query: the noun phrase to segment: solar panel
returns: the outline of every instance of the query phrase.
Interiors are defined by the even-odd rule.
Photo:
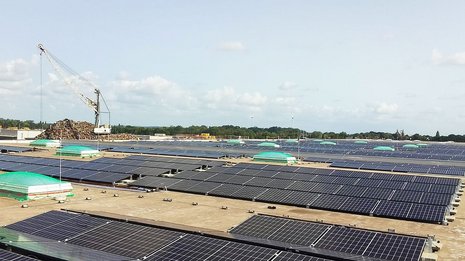
[[[295,181],[291,180],[274,179],[270,179],[272,180],[265,186],[272,188],[278,188],[285,189],[290,187]]]
[[[247,236],[267,239],[269,237],[290,220],[286,219],[267,216],[258,215],[254,215],[241,224],[230,231],[231,233],[236,234]]]
[[[59,211],[51,211],[44,213],[22,221],[11,224],[6,226],[7,228],[15,230],[21,232],[32,234],[45,228],[50,227],[56,224],[76,217],[78,215],[70,213]]]
[[[147,176],[143,178],[138,180],[137,180],[130,185],[135,186],[146,187],[155,188],[165,188],[174,184],[181,181],[180,179],[157,177]]]
[[[374,211],[374,215],[378,216],[389,217],[399,218],[406,219],[413,203],[402,202],[390,201],[380,201],[379,205],[378,205]]]
[[[404,190],[419,191],[424,192],[428,192],[432,184],[422,183],[407,183],[405,187],[404,186]]]
[[[423,193],[422,197],[419,203],[434,205],[442,205],[446,206],[450,204],[452,199],[452,196],[449,194],[425,193],[427,192]]]
[[[336,177],[330,176],[318,175],[316,177],[311,180],[314,182],[331,183],[332,183],[338,178]]]
[[[0,261],[34,261],[39,259],[37,259],[33,258],[22,255],[5,250],[1,249],[0,250]]]
[[[338,177],[332,182],[336,184],[349,185],[354,185],[358,180],[358,178],[344,177]]]
[[[210,191],[220,186],[221,186],[221,184],[212,182],[204,181],[205,182],[201,182],[189,188],[189,192],[196,193],[206,194]]]
[[[378,180],[365,178],[360,178],[360,179],[355,185],[359,186],[370,187],[377,187],[381,184],[382,180]]]
[[[283,198],[278,201],[281,203],[288,204],[297,206],[306,207],[314,202],[320,195],[316,193],[306,192],[296,191],[292,191],[292,193]]]
[[[353,197],[349,197],[339,208],[338,210],[346,212],[356,213],[363,214],[370,214],[376,205],[377,201],[376,199],[361,198]]]
[[[231,194],[231,197],[241,199],[246,199],[253,200],[257,197],[263,193],[267,190],[266,188],[258,187],[246,186],[244,186],[237,191]]]
[[[249,176],[231,175],[229,179],[225,180],[224,183],[236,184],[241,185],[247,182],[252,179],[254,178]]]
[[[342,186],[338,184],[322,183],[318,183],[317,185],[310,189],[311,192],[318,193],[332,194],[338,190],[338,189]]]
[[[397,190],[393,195],[390,200],[396,201],[409,202],[416,203],[420,203],[423,193],[421,192],[413,191],[401,190]]]
[[[439,206],[419,204],[413,204],[407,216],[408,219],[413,220],[430,222],[435,223],[442,223],[444,219],[444,218],[447,208],[446,206]]]
[[[183,233],[142,226],[123,222],[113,221],[82,234],[67,241],[69,243],[124,256],[136,258],[141,258],[162,247],[169,243],[169,242],[182,236]]]
[[[328,259],[310,256],[303,255],[301,254],[284,251],[282,251],[277,257],[272,260],[275,261],[331,261]]]
[[[212,182],[217,182],[221,183],[229,179],[234,174],[225,174],[219,173],[215,175],[210,178],[206,179],[207,181]]]
[[[420,259],[426,240],[423,238],[419,238],[400,235],[388,234],[384,234],[378,233],[373,239],[369,246],[368,246],[364,252],[364,255],[370,257],[388,260],[394,260],[417,261]]]
[[[432,184],[430,188],[429,192],[436,193],[453,194],[457,191],[457,187],[456,186],[440,185],[436,184]]]
[[[338,195],[356,197],[360,197],[364,193],[367,188],[366,187],[354,186],[348,185],[344,185],[334,194]]]
[[[334,195],[326,194],[321,194],[315,201],[310,204],[310,207],[315,208],[328,209],[333,210],[337,210],[345,203],[348,198],[349,197],[343,196]]]
[[[313,189],[318,183],[309,182],[301,181],[295,181],[293,184],[288,187],[288,189],[292,190],[307,191],[312,191],[312,187]]]
[[[279,228],[271,235],[266,239],[277,241],[293,244],[305,246],[309,246],[319,238],[330,226],[328,225],[299,221],[290,220]]]
[[[137,234],[128,236],[127,238],[120,238],[125,240],[119,240],[101,249],[103,251],[121,255],[126,256],[137,258],[141,258],[148,255],[157,250],[169,244],[173,241],[181,237],[184,233],[167,230],[149,227],[145,227],[139,226],[143,229],[138,230]]]
[[[253,186],[268,187],[268,185],[273,179],[261,177],[254,177],[245,183],[245,185],[249,186]]]
[[[311,181],[319,175],[308,174],[296,173],[297,174],[293,175],[292,179],[294,180],[303,181]]]
[[[358,230],[342,227],[331,227],[331,229],[324,235],[318,241],[315,245],[315,247],[336,251],[358,255],[362,255],[377,233],[373,232],[361,230]]]
[[[294,177],[299,174],[296,173],[286,172],[280,172],[276,174],[271,178],[277,179],[294,180]]]
[[[206,260],[227,260],[262,261],[269,260],[279,251],[273,249],[249,245],[211,238],[194,235],[187,235],[164,248],[155,252],[147,260]]]
[[[224,246],[212,255],[205,260],[214,261],[234,261],[238,260],[245,261],[267,261],[276,255],[279,251],[275,249],[239,243],[233,242],[225,242]]]
[[[362,196],[366,198],[381,199],[388,200],[391,194],[392,194],[393,190],[389,189],[375,188],[370,187],[366,189]]]
[[[168,186],[169,191],[170,190],[189,191],[189,187],[190,188],[197,185],[202,183],[201,181],[195,180],[182,180],[180,181]]]
[[[107,222],[105,219],[97,218],[89,216],[78,215],[74,215],[75,217],[57,223],[49,227],[47,227],[32,233],[34,235],[42,237],[59,241],[63,241],[67,238],[70,238],[101,225],[105,224]]]
[[[220,196],[230,196],[242,188],[242,186],[241,185],[229,184],[222,184],[222,185],[214,189],[208,193],[209,195]]]
[[[383,180],[379,186],[379,188],[391,189],[395,189],[397,190],[402,189],[405,185],[405,183],[403,182],[397,181],[393,181]]]
[[[349,256],[355,260],[362,260],[363,258],[356,256],[365,256],[382,260],[401,260],[418,261],[420,258],[427,238],[393,234],[340,226],[268,216],[257,215],[250,218],[230,231],[231,234],[245,236],[244,240],[256,242],[262,242],[267,239],[267,243],[274,244],[273,241],[289,244],[289,245],[275,244],[284,247],[302,249],[306,246],[310,246],[317,251],[324,249],[338,252],[343,254],[335,254],[335,257],[343,258]],[[293,256],[282,251],[274,260],[280,256]],[[283,260],[306,260],[288,258]]]
[[[269,202],[278,203],[282,202],[283,199],[290,195],[293,191],[278,189],[271,188],[269,189],[260,195],[256,198],[256,201],[260,201]]]

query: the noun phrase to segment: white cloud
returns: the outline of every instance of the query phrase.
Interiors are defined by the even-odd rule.
[[[199,99],[203,100],[203,105],[207,107],[212,109],[231,110],[255,110],[253,111],[261,110],[266,104],[269,98],[259,92],[244,92],[242,93],[231,87],[226,86],[222,88],[210,90],[200,97]]]
[[[32,82],[31,71],[31,67],[35,64],[34,57],[29,61],[22,59],[17,59],[2,63],[0,63],[0,95],[6,97],[6,95],[17,95],[23,93]]]
[[[238,96],[237,100],[238,104],[239,104],[251,107],[255,107],[255,109],[260,109],[260,107],[264,106],[266,103],[268,99],[267,97],[258,92],[250,93],[246,92]]]
[[[284,82],[280,85],[277,87],[281,90],[288,90],[295,89],[297,86],[297,84],[293,82],[289,81],[286,81]]]
[[[443,64],[454,65],[465,65],[465,52],[457,52],[449,55],[445,55],[437,49],[433,49],[431,58],[433,63],[439,65]]]
[[[246,49],[245,45],[241,42],[237,41],[234,41],[230,42],[222,42],[224,43],[220,44],[219,49],[223,51],[242,51],[246,50]]]
[[[174,109],[188,108],[196,99],[191,96],[190,92],[177,86],[177,84],[158,75],[148,77],[138,80],[129,80],[119,75],[117,80],[113,81],[110,85],[112,94],[111,98],[119,102],[130,104],[134,106],[141,106],[147,108],[157,108],[164,107]]]
[[[379,114],[393,114],[399,111],[399,107],[396,103],[388,104],[390,103],[381,102],[374,107],[374,111]]]

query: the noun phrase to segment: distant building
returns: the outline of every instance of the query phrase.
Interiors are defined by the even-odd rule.
[[[42,130],[38,130],[14,129],[1,129],[0,127],[0,140],[25,140],[34,139],[40,134],[44,131]]]

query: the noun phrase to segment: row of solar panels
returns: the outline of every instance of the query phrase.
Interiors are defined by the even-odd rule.
[[[424,176],[407,175],[373,172],[343,170],[322,168],[297,167],[293,166],[271,165],[265,164],[238,163],[235,167],[240,169],[282,172],[323,175],[335,177],[365,178],[376,180],[383,180],[396,181],[409,182],[433,184],[447,185],[456,186],[460,184],[461,180],[457,178],[448,178]],[[284,177],[290,176],[288,175]]]
[[[385,217],[436,223],[442,223],[449,209],[449,205],[453,197],[451,194],[440,194],[424,192],[387,190],[385,189],[331,184],[294,181],[288,182],[282,180],[272,179],[264,186],[260,186],[254,181],[255,177],[248,177],[250,182],[246,182],[242,179],[226,180],[230,182],[244,182],[240,184],[229,183],[212,180],[216,175],[211,176],[206,173],[201,173],[192,175],[191,179],[166,178],[158,177],[146,177],[136,181],[131,185],[137,187],[154,188],[224,197],[274,203],[285,204],[304,207]],[[203,174],[207,174],[204,181],[200,180]],[[229,174],[233,178],[238,176]]]
[[[141,147],[137,148],[131,147],[125,147],[122,146],[118,147],[114,147],[109,150],[113,152],[132,153],[149,154],[156,155],[179,156],[187,157],[206,158],[217,158],[215,159],[226,157],[238,157],[243,156],[239,153],[229,153],[227,154],[223,152],[216,151],[194,150],[173,149],[155,148],[149,148]]]
[[[317,153],[338,155],[359,156],[383,157],[396,158],[416,159],[429,160],[461,161],[465,161],[465,155],[454,155],[432,154],[422,152],[402,151],[375,151],[371,149],[369,150],[358,150],[354,151],[350,150],[329,148],[325,147],[317,148],[309,148],[284,147],[274,150],[281,150],[289,152],[297,152],[298,149],[302,153]]]
[[[155,176],[172,171],[173,169],[177,170],[184,169],[191,170],[199,168],[215,166],[223,164],[221,161],[213,161],[180,159],[181,162],[177,162],[170,158],[155,158],[148,160],[135,156],[130,159],[112,159],[101,158],[92,162],[54,159],[6,155],[0,155],[0,170],[7,171],[25,171],[38,173],[55,177],[61,177],[65,179],[81,181],[107,183],[113,184],[121,180],[130,178],[134,175],[141,176],[151,175]]]
[[[405,201],[417,203],[448,205],[451,197],[458,189],[458,185],[446,185],[382,180],[378,180],[366,178],[357,178],[306,174],[279,172],[258,171],[252,172],[236,168],[226,169],[218,168],[206,172],[186,171],[179,173],[174,176],[175,179],[182,179],[204,181],[225,184],[231,184],[293,190],[329,194],[337,194],[347,196],[356,196],[387,200],[396,199],[399,201]],[[398,193],[408,193],[412,195],[409,198],[405,197],[398,197]]]
[[[277,150],[291,152],[295,152],[299,151],[305,153],[320,153],[329,154],[350,155],[365,156],[390,157],[420,159],[450,160],[459,161],[465,161],[465,149],[457,149],[456,146],[448,146],[444,149],[437,148],[447,145],[431,145],[431,148],[421,148],[421,150],[415,151],[407,150],[400,147],[398,151],[391,152],[373,151],[373,146],[389,146],[398,147],[406,143],[399,144],[387,143],[369,143],[368,145],[362,144],[353,144],[353,142],[346,143],[345,142],[337,140],[338,145],[329,147],[326,145],[321,145],[312,141],[306,142],[301,141],[297,147],[297,145],[281,144],[281,148],[267,148],[270,150]],[[188,142],[159,141],[154,143],[166,146],[179,146],[195,148],[200,148],[218,146],[226,146],[222,143]],[[241,149],[257,149],[256,143],[252,142],[247,142],[247,145],[240,146]],[[227,146],[230,148],[234,148],[234,146]]]
[[[10,146],[4,145],[0,145],[0,151],[1,153],[14,152],[23,152],[30,151],[33,149],[29,147]]]
[[[99,217],[94,217],[83,214],[73,214],[60,211],[52,211],[12,224],[0,229],[0,241],[4,244],[25,250],[30,251],[31,245],[18,243],[11,239],[15,236],[34,241],[34,250],[37,256],[53,257],[59,254],[61,258],[69,259],[90,260],[210,260],[277,261],[290,261],[297,260],[324,261],[335,260],[330,256],[323,258],[318,258],[309,253],[293,253],[277,247],[259,245],[252,242],[243,241],[239,242],[233,239],[217,238],[205,235],[192,234],[191,232],[170,229],[162,227],[155,227],[112,220]],[[355,260],[349,257],[349,259],[341,258],[337,260]]]
[[[301,251],[321,251],[321,249],[339,252],[350,255],[389,260],[418,261],[421,257],[423,251],[426,246],[427,238],[379,232],[347,227],[277,217],[261,215],[255,215],[231,230],[230,233],[242,239],[258,242],[269,242],[275,245],[290,248],[298,249]]]
[[[325,169],[300,168],[285,166],[250,164],[240,164],[233,168],[224,168],[218,167],[206,172],[182,172],[174,179],[165,179],[157,177],[148,177],[135,181],[134,185],[144,187],[169,188],[175,190],[264,201],[358,213],[365,214],[370,214],[431,222],[442,222],[447,208],[457,188],[459,180],[455,179],[423,179],[424,184],[405,179],[391,180],[399,175],[371,173],[369,178],[363,177],[364,173],[357,173],[358,177],[347,177],[346,173],[337,173],[333,170]],[[161,169],[129,166],[114,164],[74,161],[69,161],[69,164],[91,164],[93,170],[83,169],[76,166],[72,168],[66,167],[61,169],[61,178],[85,181],[113,183],[122,179],[128,179],[132,174],[149,173],[158,175],[155,170],[164,171]],[[32,171],[56,177],[60,175],[60,170],[57,166],[53,167],[35,164],[0,161],[0,169],[15,171]],[[39,158],[5,156],[2,158],[36,162]],[[420,213],[422,206],[427,206],[431,213],[427,215]],[[125,161],[138,162],[137,157],[133,157]],[[133,172],[128,175],[128,168],[132,168]],[[291,171],[292,167],[294,172],[281,172],[280,170]],[[158,163],[154,161],[139,161],[143,162]],[[438,184],[439,180],[446,185]],[[145,172],[135,172],[141,169]],[[414,177],[403,175],[407,178]],[[126,173],[115,173],[118,171]]]
[[[400,172],[413,173],[421,173],[438,175],[465,176],[465,168],[461,167],[440,166],[436,165],[409,164],[388,163],[384,162],[382,163],[376,162],[354,161],[336,161],[330,164],[331,167],[347,168],[354,169],[374,170],[389,171]]]

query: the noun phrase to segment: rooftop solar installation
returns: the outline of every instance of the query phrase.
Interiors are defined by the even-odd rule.
[[[0,249],[0,261],[31,261],[40,260],[26,256],[12,252],[6,250]]]
[[[32,149],[31,147],[26,147],[12,146],[0,145],[0,152],[4,153],[5,152],[15,152],[19,153],[29,151],[33,150]]]
[[[165,166],[196,168],[212,162],[198,159],[182,159],[177,163],[177,158],[170,158],[134,155],[120,161],[129,162],[133,165],[117,164],[114,159],[88,162],[63,161],[67,167],[59,168],[60,160],[10,155],[0,155],[0,169],[10,171],[32,171],[50,176],[83,182],[114,184],[125,179],[135,179],[131,187],[154,188],[264,202],[276,203],[335,211],[436,223],[443,223],[461,183],[460,179],[404,175],[372,172],[353,172],[355,171],[258,164],[240,163],[232,167],[216,166],[202,171],[161,169],[157,167],[146,167],[147,163],[154,164],[169,164]],[[421,206],[432,210],[433,214],[423,213]],[[167,173],[174,173],[173,177],[159,177]],[[412,208],[412,204],[421,204]]]
[[[428,174],[441,175],[452,176],[465,176],[465,167],[447,166],[442,166],[427,164],[417,164],[395,163],[377,162],[361,161],[357,161],[335,160],[329,165],[332,167],[353,169],[374,170],[390,171],[411,173]]]
[[[84,214],[59,211],[51,211],[10,225],[5,228],[0,228],[0,242],[6,246],[15,246],[48,259],[59,257],[67,259],[92,260],[201,260],[228,261],[242,260],[259,261],[286,260],[333,261],[332,256],[318,257],[310,253],[289,253],[285,248],[272,245],[261,244],[251,241],[238,240],[234,237],[214,235],[215,237],[190,231],[183,231],[179,228],[155,227],[137,223],[123,222],[103,217],[95,217]],[[316,225],[312,227],[306,226],[305,222],[295,223],[289,223],[279,231],[287,230],[298,235],[294,240],[299,243],[307,243],[315,240],[304,240],[316,235],[326,229],[330,225],[321,225],[320,231]],[[35,260],[33,259],[10,259],[16,257],[14,253],[0,250],[0,261],[2,256],[9,260]],[[34,244],[21,244],[12,239],[16,237],[32,240]],[[282,234],[271,235],[274,241],[284,239]],[[40,233],[38,232],[53,231],[53,233]],[[72,222],[79,222],[72,228]],[[337,260],[347,260],[342,258]]]
[[[376,258],[380,260],[400,260],[419,261],[427,241],[426,237],[417,237],[373,231],[305,221],[262,215],[255,215],[237,226],[230,231],[231,234],[236,235],[245,236],[245,240],[261,242],[265,240],[278,245],[283,244],[288,247],[299,248],[302,252],[308,247],[307,251],[314,251],[311,247],[318,249],[334,251],[337,256],[339,252],[342,256],[346,255]]]
[[[282,173],[278,171],[267,171],[267,176],[253,176],[265,171],[256,166],[253,170],[249,164],[247,169],[242,169],[237,166],[231,168],[219,167],[203,172],[183,172],[171,178],[163,178],[167,180],[179,180],[175,184],[166,186],[168,190],[172,190],[256,201],[285,204],[297,206],[360,214],[428,222],[433,223],[443,223],[454,194],[458,190],[457,182],[443,182],[453,184],[451,185],[416,183],[414,178],[406,179],[398,179],[404,181],[392,180],[395,174],[371,173],[364,178],[355,178],[341,177],[343,172],[338,171],[336,176],[332,177],[333,171],[318,175],[293,172]],[[419,207],[411,208],[411,203],[417,203],[435,211],[433,215],[427,214]],[[150,185],[151,179],[143,179],[133,183],[134,186],[155,187]],[[406,215],[399,214],[400,212],[388,209],[386,203],[406,210]],[[437,183],[441,179],[435,178],[418,181]],[[208,186],[204,187],[200,185],[200,181],[208,181]],[[314,173],[318,171],[311,169],[303,171]],[[294,180],[298,174],[298,180]],[[304,168],[294,170],[299,171]],[[314,182],[316,178],[319,182]],[[343,184],[338,184],[339,180]]]

